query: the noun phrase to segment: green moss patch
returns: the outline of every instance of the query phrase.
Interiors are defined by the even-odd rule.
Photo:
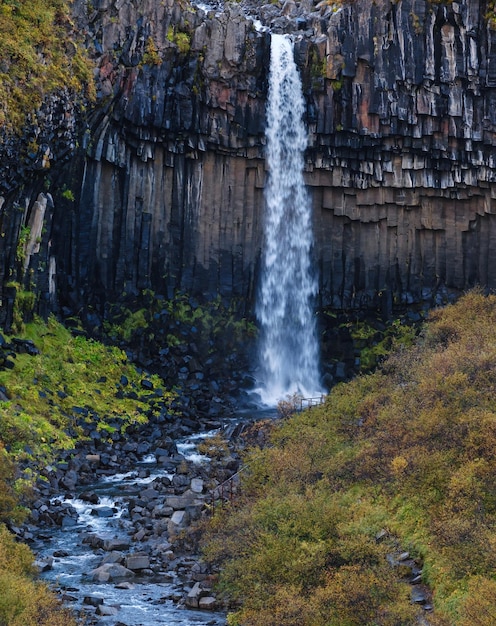
[[[129,425],[145,421],[149,412],[154,410],[151,397],[161,388],[160,404],[171,402],[175,396],[172,392],[163,390],[163,382],[158,376],[146,376],[129,363],[124,352],[114,347],[109,347],[80,335],[74,335],[52,317],[46,324],[40,320],[26,325],[24,337],[33,341],[39,351],[39,355],[17,354],[14,368],[0,371],[0,384],[9,400],[0,402],[0,440],[14,458],[21,458],[27,454],[33,457],[49,457],[56,449],[73,447],[77,439],[84,435],[85,419],[90,425],[97,421],[97,428],[103,432],[112,432],[117,421],[123,430]],[[141,385],[144,378],[149,381],[152,392]]]
[[[19,131],[26,121],[26,116],[36,110],[41,104],[46,94],[58,89],[68,88],[79,94],[85,85],[91,86],[91,71],[83,48],[77,42],[78,37],[70,16],[69,2],[62,0],[3,0],[0,6],[0,125],[8,131]]]

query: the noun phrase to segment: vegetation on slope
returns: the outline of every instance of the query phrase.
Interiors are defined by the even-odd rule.
[[[0,525],[0,561],[2,565],[0,569],[0,626],[76,626],[76,620],[68,609],[63,608],[58,599],[49,591],[45,585],[34,580],[33,557],[28,547],[17,543],[4,525]]]
[[[275,426],[269,447],[253,450],[247,455],[243,496],[233,507],[215,515],[204,555],[222,568],[220,586],[235,607],[229,624],[248,626],[304,626],[401,625],[416,624],[419,609],[410,601],[411,588],[401,567],[391,567],[389,554],[406,549],[423,565],[422,580],[432,589],[435,612],[428,617],[430,625],[491,626],[496,618],[494,562],[496,530],[496,297],[470,292],[456,304],[433,312],[416,346],[396,352],[379,371],[334,388],[323,406],[293,416]]]
[[[2,0],[0,7],[0,126],[10,131],[20,129],[29,113],[35,111],[41,104],[46,93],[59,89],[68,88],[80,93],[84,83],[90,85],[91,72],[82,48],[77,45],[77,37],[70,16],[68,0]]]
[[[4,398],[0,406],[0,626],[73,626],[75,621],[43,584],[35,580],[32,566],[33,556],[27,547],[16,543],[4,525],[22,521],[29,503],[30,486],[36,477],[36,467],[56,461],[58,449],[71,449],[96,426],[103,438],[117,429],[124,430],[130,425],[145,421],[151,413],[172,402],[175,396],[172,392],[160,391],[163,381],[155,376],[145,376],[149,384],[142,386],[144,374],[131,365],[122,351],[71,333],[52,317],[46,323],[39,320],[26,325],[22,340],[32,340],[40,354],[17,353],[13,368],[0,371],[0,388]],[[152,384],[153,392],[147,390]]]
[[[73,447],[76,441],[84,435],[86,423],[91,426],[97,418],[99,431],[111,433],[116,427],[116,422],[123,430],[130,424],[146,420],[143,400],[147,400],[150,393],[141,388],[142,373],[129,363],[123,350],[106,346],[83,336],[74,335],[52,317],[45,323],[39,320],[25,326],[24,337],[31,340],[39,351],[38,355],[20,354],[16,356],[14,368],[0,371],[0,384],[5,390],[8,400],[0,403],[0,440],[15,460],[26,458],[49,459],[57,449]],[[116,398],[122,376],[126,378],[126,386],[136,391]],[[162,380],[156,376],[148,377],[155,389],[162,387]],[[165,391],[160,403],[172,400],[173,394]]]

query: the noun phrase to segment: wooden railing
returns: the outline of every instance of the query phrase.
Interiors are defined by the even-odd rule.
[[[238,471],[210,491],[209,496],[210,504],[213,510],[218,506],[223,506],[227,503],[232,502],[240,490],[240,475],[247,467],[246,465],[241,467]],[[295,407],[296,411],[299,411],[323,404],[325,400],[325,394],[319,396],[306,398],[298,398],[297,403]]]
[[[242,466],[237,472],[211,490],[210,493],[210,502],[213,510],[218,506],[222,506],[233,501],[235,497],[239,492],[240,482],[240,475],[246,468],[246,466]]]
[[[302,410],[323,404],[325,400],[325,395],[324,394],[315,397],[303,398],[299,398],[299,405],[296,410],[302,411]]]

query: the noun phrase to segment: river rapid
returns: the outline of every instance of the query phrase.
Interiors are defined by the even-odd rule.
[[[48,509],[64,510],[68,513],[57,526],[39,528],[32,544],[43,579],[59,592],[64,602],[82,616],[85,623],[118,626],[220,626],[226,624],[226,615],[218,610],[198,610],[186,607],[188,594],[204,577],[196,555],[177,549],[170,540],[172,517],[178,510],[173,511],[166,526],[170,533],[159,533],[155,527],[165,519],[156,514],[159,501],[171,502],[171,498],[190,497],[192,488],[197,491],[191,505],[183,504],[193,520],[195,507],[206,506],[205,487],[210,460],[197,452],[197,443],[217,431],[199,433],[176,442],[176,452],[168,463],[158,462],[155,454],[146,454],[129,470],[99,475],[95,471],[95,482],[77,488],[73,494],[61,493],[51,497]],[[129,575],[116,576],[104,581],[95,579],[94,571],[106,563],[129,564],[129,553],[135,558],[144,557],[144,567],[134,568]],[[156,496],[164,484],[171,495]],[[135,513],[136,507],[147,508],[142,518]],[[152,500],[153,508],[148,504],[151,490],[155,492]],[[148,522],[145,517],[150,508],[153,512]],[[188,524],[179,527],[183,532],[188,533]],[[185,490],[176,488],[180,484],[189,487]],[[147,532],[154,523],[154,533]]]

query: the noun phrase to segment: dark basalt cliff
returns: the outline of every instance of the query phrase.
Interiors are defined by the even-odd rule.
[[[258,24],[279,32],[292,32],[305,91],[309,137],[305,174],[313,205],[316,261],[319,271],[321,304],[347,308],[436,299],[478,283],[496,288],[496,259],[491,251],[496,232],[496,32],[488,27],[486,1],[470,0],[441,4],[419,0],[359,0],[341,7],[308,1],[263,5],[244,3],[205,8],[171,0],[94,0],[90,15],[83,0],[74,4],[75,16],[97,66],[98,101],[85,112],[73,111],[69,102],[52,98],[37,123],[38,150],[34,155],[16,145],[2,145],[0,269],[4,304],[9,304],[9,281],[16,278],[38,292],[41,313],[63,305],[74,311],[87,304],[102,311],[105,303],[148,289],[168,295],[175,289],[202,294],[244,298],[249,310],[255,297],[262,233],[265,176],[264,133],[271,35]],[[31,226],[25,246],[17,245],[22,224]]]
[[[394,3],[358,3],[330,18],[325,45],[328,79],[321,91],[313,90],[312,150],[308,181],[312,188],[317,217],[317,247],[321,264],[323,299],[341,305],[365,304],[374,300],[380,291],[389,292],[408,302],[447,289],[462,289],[477,282],[494,288],[496,267],[491,243],[495,227],[494,180],[496,55],[495,51],[496,33],[486,27],[484,2],[454,2],[446,6],[413,1]]]

